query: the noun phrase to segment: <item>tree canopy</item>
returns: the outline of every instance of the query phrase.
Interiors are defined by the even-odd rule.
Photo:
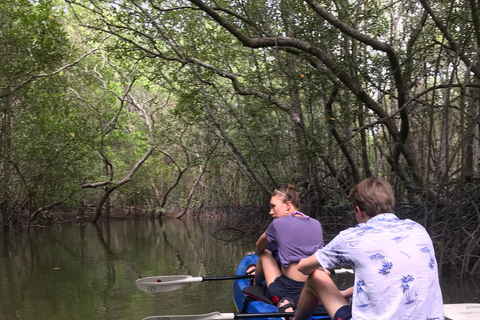
[[[314,1],[275,0],[263,1],[158,0],[86,1],[0,1],[0,15],[5,22],[0,30],[0,96],[2,100],[1,225],[10,225],[40,218],[55,206],[80,207],[95,202],[97,220],[110,202],[128,206],[138,202],[149,207],[156,216],[167,214],[178,216],[213,208],[266,204],[275,186],[291,181],[301,188],[306,212],[320,218],[330,206],[342,206],[348,189],[367,176],[383,176],[394,184],[398,198],[412,204],[435,202],[452,211],[447,220],[458,218],[476,206],[479,163],[480,37],[479,0],[446,2],[410,1]],[[426,216],[423,221],[437,231],[440,213]],[[460,221],[450,232],[456,232],[465,226]],[[470,201],[463,198],[467,189]]]

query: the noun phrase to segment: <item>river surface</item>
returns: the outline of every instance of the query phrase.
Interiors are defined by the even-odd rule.
[[[135,280],[142,277],[164,275],[219,276],[233,275],[237,264],[247,251],[253,251],[255,239],[242,239],[228,242],[211,236],[217,228],[217,222],[213,220],[193,220],[185,221],[171,220],[159,221],[142,220],[138,221],[114,221],[97,225],[66,225],[49,228],[39,228],[3,235],[0,251],[0,319],[25,320],[51,320],[142,319],[149,316],[180,314],[184,315],[207,313],[214,311],[235,312],[232,293],[232,281],[211,281],[189,284],[173,292],[152,294],[141,291],[135,285]],[[454,277],[441,280],[445,303],[470,302],[480,302],[480,279],[460,280]],[[353,282],[352,275],[336,275],[340,285]]]

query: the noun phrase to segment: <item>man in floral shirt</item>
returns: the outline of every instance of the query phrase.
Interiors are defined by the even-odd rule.
[[[320,300],[333,320],[367,320],[407,319],[411,320],[444,319],[442,294],[439,285],[438,270],[431,238],[421,225],[409,219],[402,220],[392,213],[395,202],[394,193],[390,184],[383,179],[370,178],[361,182],[351,190],[350,195],[355,211],[355,215],[358,225],[343,231],[324,247],[311,256],[300,261],[298,267],[301,272],[310,275],[302,292],[294,320],[305,320],[314,312]],[[340,293],[325,268],[350,265],[355,270],[355,282],[354,286]],[[352,306],[347,301],[348,297],[352,297]]]

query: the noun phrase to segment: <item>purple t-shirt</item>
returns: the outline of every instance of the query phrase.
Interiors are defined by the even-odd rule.
[[[265,232],[268,242],[278,244],[278,258],[281,264],[287,267],[291,263],[297,262],[304,258],[308,257],[324,246],[322,228],[320,222],[305,215],[300,213],[302,216],[294,216],[300,212],[295,212],[290,215],[274,219]]]

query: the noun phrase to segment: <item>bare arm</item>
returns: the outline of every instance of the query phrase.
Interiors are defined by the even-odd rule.
[[[256,243],[256,254],[258,255],[265,250],[268,246],[268,244],[269,244],[265,233],[263,233],[259,238]]]
[[[315,257],[315,255],[312,255],[308,257],[300,260],[298,264],[297,269],[302,273],[306,275],[308,275],[314,271],[315,269],[320,268],[322,267]]]

